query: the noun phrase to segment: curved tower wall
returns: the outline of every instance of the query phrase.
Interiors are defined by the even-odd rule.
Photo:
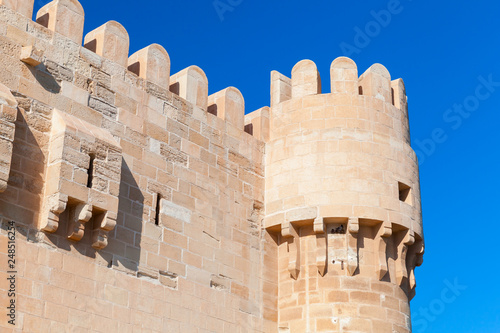
[[[279,251],[278,327],[283,332],[355,331],[360,332],[411,332],[409,301],[415,293],[414,267],[422,262],[423,241],[418,166],[417,158],[410,145],[407,106],[404,85],[401,79],[391,81],[389,72],[380,64],[372,65],[359,79],[356,65],[351,59],[340,57],[333,62],[331,68],[331,93],[321,95],[321,80],[315,64],[309,60],[301,61],[293,68],[291,79],[274,71],[271,78],[270,136],[266,146],[265,204],[266,215],[265,226],[270,233],[276,235]]]

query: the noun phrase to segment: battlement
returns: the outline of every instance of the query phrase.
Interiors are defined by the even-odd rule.
[[[358,73],[357,66],[354,61],[346,57],[339,57],[333,61],[330,68],[331,94],[340,94],[356,96],[365,96],[375,98],[383,102],[394,106],[403,112],[403,117],[407,118],[407,98],[404,84],[402,79],[391,80],[390,72],[381,64],[374,64],[358,77]],[[271,72],[271,106],[275,106],[283,102],[321,94],[321,78],[316,65],[311,60],[302,60],[293,67],[291,79],[276,71]]]
[[[387,69],[382,64],[374,64],[359,77],[356,64],[350,59],[346,57],[339,57],[332,62],[330,70],[331,89],[331,93],[359,95],[370,96],[391,104],[403,111],[406,112],[406,94],[403,81],[399,79],[391,81],[391,77]],[[271,75],[271,107],[282,102],[311,95],[316,95],[321,94],[321,78],[316,66],[311,60],[302,60],[293,67],[292,72],[291,79],[278,72],[273,71]]]
[[[245,115],[244,100],[236,88],[230,88],[208,96],[208,80],[203,70],[196,66],[191,66],[170,76],[170,58],[167,52],[161,45],[153,44],[129,56],[129,36],[125,28],[117,21],[110,21],[83,36],[84,18],[84,9],[77,0],[55,0],[40,9],[36,16],[36,23],[47,29],[28,23],[34,29],[54,40],[59,38],[50,35],[54,33],[63,36],[80,45],[98,55],[103,59],[91,65],[100,65],[104,59],[111,61],[106,66],[112,67],[115,74],[130,80],[131,75],[143,82],[138,84],[147,92],[161,98],[168,98],[170,92],[190,104],[219,117],[238,129],[243,130],[245,125],[249,125],[256,116],[251,114]],[[390,74],[383,65],[375,64],[358,77],[357,65],[350,59],[345,57],[339,57],[332,62],[330,70],[331,93],[370,96],[391,104],[407,114],[407,102],[403,81],[399,79],[391,81]],[[293,67],[291,78],[273,70],[271,74],[271,106],[287,101],[307,96],[321,94],[321,78],[315,64],[309,60],[302,60]],[[33,8],[33,0],[4,1],[3,5],[29,18]],[[34,47],[29,39],[23,43],[27,47]],[[93,57],[83,50],[79,51],[87,56]],[[230,99],[230,94],[241,101]],[[263,127],[269,127],[264,118]],[[248,126],[246,132],[251,132]],[[229,94],[221,99],[224,94]]]
[[[232,87],[208,96],[208,80],[203,70],[196,66],[191,66],[170,76],[170,58],[167,52],[161,45],[153,44],[129,56],[129,36],[125,28],[117,21],[110,21],[83,36],[84,20],[84,9],[77,0],[55,0],[40,9],[36,15],[36,23],[29,19],[33,6],[33,1],[3,2],[3,11],[9,8],[26,17],[29,32],[36,33],[33,37],[22,40],[25,34],[18,34],[19,42],[33,51],[24,56],[24,62],[35,66],[47,60],[57,62],[58,58],[64,59],[64,64],[68,69],[88,75],[87,71],[105,67],[114,80],[122,79],[126,82],[133,82],[137,87],[158,98],[165,100],[178,100],[192,107],[198,108],[222,119],[236,130],[244,131],[245,110],[243,97],[237,89]],[[81,63],[69,61],[78,57],[78,53],[90,63],[86,68],[78,67]],[[44,39],[50,46],[39,43],[38,37]],[[63,45],[67,49],[61,50],[56,48]],[[89,50],[100,57],[96,57],[85,50]],[[72,46],[69,41],[76,43]],[[23,24],[18,24],[20,29]]]
[[[16,222],[18,232],[20,286],[21,330],[34,331],[34,327],[74,328],[96,331],[147,330],[153,331],[274,332],[334,331],[411,332],[408,303],[415,293],[414,267],[421,264],[424,248],[417,158],[410,146],[406,91],[402,79],[392,80],[387,68],[376,63],[359,76],[355,62],[343,56],[334,60],[330,69],[331,93],[323,92],[320,74],[315,63],[305,59],[294,66],[289,77],[276,71],[271,72],[270,105],[246,114],[243,94],[233,86],[209,95],[209,80],[202,69],[194,65],[172,74],[170,56],[164,47],[155,43],[129,55],[130,36],[119,22],[109,21],[84,36],[85,10],[77,0],[54,0],[40,9],[32,21],[33,0],[0,0],[0,223]],[[44,308],[43,314],[29,309],[28,303]],[[68,308],[82,312],[77,321]]]

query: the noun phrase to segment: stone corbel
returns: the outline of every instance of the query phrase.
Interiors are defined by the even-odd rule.
[[[86,203],[79,203],[70,207],[69,211],[68,228],[68,239],[76,241],[80,241],[84,234],[85,228],[84,224],[89,221],[92,216],[92,206]]]
[[[399,286],[403,285],[404,281],[408,279],[408,272],[406,263],[408,252],[408,247],[412,245],[415,241],[414,234],[413,230],[409,229],[411,230],[403,231],[404,235],[402,240],[398,246],[397,250],[398,256],[396,263],[396,278]]]
[[[386,251],[387,247],[387,243],[390,238],[392,234],[392,226],[390,222],[384,221],[380,227],[376,240],[378,243],[378,250],[379,260],[377,272],[378,279],[381,280],[386,275],[388,271],[387,258],[387,253]]]
[[[409,296],[410,300],[415,296],[416,282],[414,271],[416,266],[420,266],[423,262],[423,256],[425,247],[423,242],[424,241],[420,240],[415,242],[415,244],[410,248],[407,261],[409,269]]]
[[[62,193],[56,193],[51,196],[47,201],[47,218],[41,220],[46,221],[46,225],[41,228],[44,231],[52,233],[57,231],[59,224],[59,216],[66,208],[68,200],[68,196]]]
[[[282,236],[286,239],[288,243],[288,247],[289,259],[288,269],[292,278],[296,280],[300,272],[300,239],[298,231],[294,225],[288,221],[282,224]]]
[[[358,267],[357,239],[359,230],[359,219],[352,217],[348,219],[347,234],[347,269],[350,275],[353,276]]]
[[[316,235],[316,262],[319,274],[323,277],[326,273],[327,265],[327,255],[328,251],[327,244],[327,240],[323,218],[319,217],[314,220],[313,230]]]
[[[108,242],[108,235],[109,231],[113,230],[116,225],[117,214],[108,210],[107,212],[98,215],[94,217],[94,227],[92,235],[92,247],[97,250],[99,250],[107,246]]]

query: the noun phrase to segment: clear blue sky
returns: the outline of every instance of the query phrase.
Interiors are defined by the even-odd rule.
[[[329,92],[329,66],[336,57],[343,55],[340,44],[355,46],[356,27],[363,31],[368,27],[372,37],[350,57],[358,64],[360,74],[375,62],[385,64],[393,78],[403,77],[408,93],[413,148],[419,151],[426,251],[423,267],[417,268],[417,295],[411,303],[414,320],[414,332],[500,333],[500,274],[498,238],[500,234],[498,209],[500,196],[499,166],[500,85],[484,84],[480,78],[500,83],[500,5],[498,1],[402,0],[398,6],[388,0],[359,1],[311,0],[307,1],[219,0],[233,10],[219,15],[212,1],[133,0],[82,0],[86,12],[85,33],[112,19],[119,21],[127,28],[131,39],[131,53],[152,43],[162,44],[170,54],[173,73],[193,64],[200,66],[208,76],[210,94],[231,85],[239,88],[245,97],[248,113],[269,103],[269,82],[271,69],[289,75],[296,62],[303,59],[315,60],[323,80],[323,92]],[[372,11],[378,12],[389,7],[393,9],[389,24],[375,25]],[[457,297],[447,288],[445,280],[453,284],[455,279],[468,289],[456,291]],[[461,114],[452,108],[466,103]],[[35,0],[37,9],[49,1]]]

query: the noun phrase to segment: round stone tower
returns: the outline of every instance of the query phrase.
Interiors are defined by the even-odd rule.
[[[356,65],[352,60],[342,57],[333,61],[330,72],[332,93],[321,94],[321,80],[315,64],[308,60],[301,61],[293,68],[291,79],[277,72],[271,74],[270,134],[266,147],[265,227],[275,238],[278,244],[278,326],[280,332],[411,332],[411,326],[409,302],[415,293],[414,268],[422,263],[424,253],[418,167],[416,155],[410,146],[407,103],[404,85],[401,79],[391,81],[390,74],[384,66],[375,63],[359,78]]]

